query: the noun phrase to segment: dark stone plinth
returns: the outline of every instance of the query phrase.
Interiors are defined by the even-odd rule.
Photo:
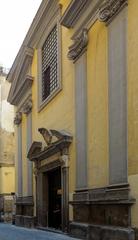
[[[131,206],[135,203],[135,199],[130,196],[130,190],[128,184],[120,184],[118,185],[110,186],[103,188],[92,189],[76,190],[73,196],[73,201],[69,203],[73,206],[73,221],[70,225],[70,231],[71,235],[82,239],[103,240],[131,240],[135,239],[134,236],[134,232],[131,228]]]
[[[70,235],[74,237],[76,237],[80,239],[91,240],[135,240],[135,233],[133,229],[129,228],[124,228],[107,226],[82,224],[83,223],[72,222],[70,225]]]
[[[134,229],[135,233],[135,240],[138,240],[138,228],[136,228]]]
[[[76,237],[82,239],[88,239],[88,224],[79,223],[75,222],[71,222],[73,223],[70,223],[70,235],[74,237]]]
[[[130,209],[129,205],[125,204],[110,204],[112,203],[106,204],[100,204],[100,205],[89,203],[90,204],[83,203],[85,204],[79,203],[81,204],[75,204],[73,205],[74,213],[74,221],[77,222],[93,224],[111,225],[115,226],[126,227],[130,226]]]
[[[94,225],[90,225],[89,228],[89,238],[87,239],[96,240],[111,240],[109,239],[114,240],[135,240],[135,236],[134,231],[130,228],[121,228],[117,227],[103,226]]]
[[[15,218],[15,224],[16,226],[20,226],[28,228],[34,228],[36,224],[36,218],[32,216],[26,216],[20,215],[16,215]]]
[[[23,220],[23,216],[21,215],[16,215],[15,218],[15,225],[18,226],[23,226],[24,224]]]

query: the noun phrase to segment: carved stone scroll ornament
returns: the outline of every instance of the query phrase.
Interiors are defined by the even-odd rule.
[[[74,61],[80,56],[83,51],[87,46],[88,42],[88,31],[87,29],[83,29],[81,35],[77,38],[74,40],[74,44],[69,47],[69,49],[68,56],[69,60],[73,60]]]
[[[51,131],[46,129],[47,128],[39,128],[38,130],[43,137],[47,145],[50,145],[52,141],[52,135]]]
[[[47,145],[48,146],[52,144],[57,142],[57,141],[65,139],[69,139],[72,138],[71,135],[66,132],[62,131],[59,131],[51,129],[49,130],[45,128],[39,128],[38,130],[43,137]],[[56,141],[55,139],[56,137]]]
[[[19,112],[17,113],[16,114],[16,115],[14,119],[14,123],[15,125],[19,125],[21,123],[22,119],[22,114],[23,113]]]
[[[117,15],[117,11],[118,13],[120,9],[126,4],[127,4],[127,0],[105,0],[101,6],[99,10],[99,20],[102,22],[108,22],[116,13]]]
[[[23,108],[22,112],[23,110],[23,113],[28,114],[32,111],[32,100],[30,99],[24,104]]]

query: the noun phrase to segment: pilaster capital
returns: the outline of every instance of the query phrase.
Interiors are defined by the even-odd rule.
[[[103,3],[99,9],[99,17],[98,15],[99,21],[107,23],[109,21],[123,8],[123,6],[127,5],[128,0],[104,0],[104,2]]]
[[[21,123],[22,119],[22,113],[21,112],[17,112],[15,118],[14,119],[14,123],[15,125],[19,125]]]
[[[79,59],[79,57],[86,48],[88,43],[88,30],[84,28],[82,31],[81,35],[77,37],[74,41],[74,42],[69,48],[69,49],[68,56],[67,54],[69,60],[73,60],[74,62],[78,57]]]
[[[69,156],[64,154],[64,155],[61,156],[61,160],[63,164],[62,168],[63,167],[69,167]]]
[[[28,99],[23,106],[22,111],[24,114],[29,114],[32,110],[32,105],[33,107],[32,100],[33,99]]]

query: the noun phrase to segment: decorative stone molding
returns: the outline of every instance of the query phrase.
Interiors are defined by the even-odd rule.
[[[67,133],[63,131],[59,131],[51,129],[52,130],[49,130],[45,128],[39,128],[38,130],[43,137],[47,145],[48,146],[52,144],[58,142],[56,141],[61,140],[72,137]],[[58,140],[53,140],[55,138]]]
[[[32,100],[33,99],[29,99],[23,106],[22,112],[26,114],[29,114],[32,110],[32,105],[33,107]]]
[[[16,203],[14,204],[19,205],[34,205],[34,201],[32,196],[27,196],[25,197],[17,197],[16,199]]]
[[[75,39],[74,44],[69,47],[68,57],[69,59],[75,61],[78,57],[79,59],[79,57],[86,48],[88,43],[88,31],[87,29],[83,29],[81,35],[77,38]]]
[[[127,0],[105,0],[99,9],[99,20],[102,22],[107,22],[111,20],[112,17],[113,19],[114,15],[115,15],[121,10],[123,6],[127,4]]]
[[[48,130],[44,128],[40,128],[38,131],[41,133],[47,145],[43,150],[42,147],[42,143],[40,142],[33,142],[28,153],[27,158],[31,161],[37,162],[37,160],[40,161],[49,157],[55,154],[60,153],[62,157],[62,155],[68,155],[68,149],[72,141],[72,136],[69,134],[63,131],[52,130]],[[62,161],[61,161],[62,163],[64,162]],[[65,160],[64,163],[66,162]]]
[[[33,142],[27,156],[28,159],[30,159],[34,158],[35,160],[35,156],[42,151],[42,143],[40,142],[35,142],[37,141]]]
[[[16,115],[14,119],[14,123],[15,125],[19,125],[21,123],[22,119],[22,114],[23,113],[19,112],[17,113],[16,114]]]
[[[11,99],[11,101],[8,100],[10,103],[14,105],[18,105],[20,101],[21,101],[23,97],[30,88],[31,90],[31,88],[33,81],[33,77],[28,74],[27,74],[23,80],[21,84],[20,82],[20,88],[19,86],[18,90],[16,90]]]
[[[63,163],[64,168],[65,167],[69,167],[69,156],[64,154],[61,156],[61,160]]]
[[[52,141],[52,135],[51,131],[44,128],[39,128],[38,130],[43,137],[47,145],[50,145]]]
[[[67,9],[63,15],[61,19],[61,24],[66,27],[69,28],[74,27],[75,24],[83,12],[85,8],[90,0],[83,0],[77,1],[79,0],[72,0]]]

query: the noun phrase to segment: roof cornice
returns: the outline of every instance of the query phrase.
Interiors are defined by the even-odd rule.
[[[22,51],[22,55],[18,60],[18,66],[19,66],[16,72],[16,78],[18,78],[22,69],[22,66],[25,62],[26,61],[30,59],[31,62],[32,60],[34,51],[33,48],[30,48],[26,46],[21,46],[20,52],[21,51]],[[16,69],[14,68],[15,69],[11,69],[7,77],[7,81],[11,82],[16,79],[13,77],[13,76],[15,72]]]
[[[20,49],[15,59],[11,69],[7,77],[7,80],[12,83],[8,98],[9,102],[14,105],[18,105],[22,99],[28,89],[30,89],[33,80],[31,74],[30,75],[32,60],[33,60],[34,48],[36,48],[37,44],[37,43],[40,39],[42,35],[46,30],[48,25],[51,20],[52,22],[54,18],[59,15],[61,9],[59,4],[57,0],[43,0],[33,21],[24,40]]]
[[[46,18],[49,12],[50,12],[51,16],[53,13],[53,11],[49,11],[50,8],[54,8],[57,5],[59,9],[61,5],[57,4],[57,0],[43,0],[37,12],[29,29],[23,42],[15,59],[8,75],[7,78],[8,81],[11,82],[14,80],[14,75],[16,75],[16,70],[19,62],[24,50],[24,47],[34,48],[35,39],[36,39],[38,35],[37,34],[38,31],[41,31],[40,27],[39,27],[44,20],[45,16]]]
[[[14,76],[11,74],[10,73],[7,80],[12,83],[8,97],[8,102],[9,102],[14,105],[16,105],[18,104],[25,93],[31,86],[33,81],[33,79],[28,70],[31,65],[33,57],[34,50],[32,48],[24,47],[23,51],[18,63],[18,67],[14,73]]]
[[[25,95],[26,91],[27,91],[31,88],[33,81],[33,77],[29,75],[26,75],[26,76],[23,81],[19,88],[18,89],[15,93],[11,98],[9,96],[8,100],[11,104],[16,105],[18,105],[21,101],[22,97]]]

